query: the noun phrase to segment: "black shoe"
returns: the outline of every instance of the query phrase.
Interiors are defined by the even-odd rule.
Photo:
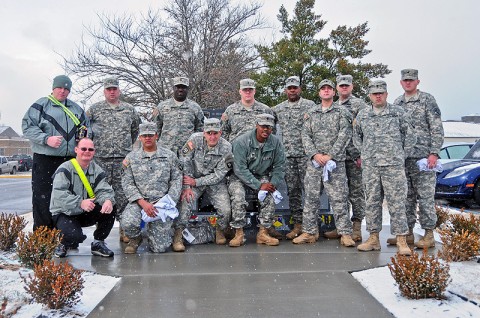
[[[91,253],[94,255],[96,255],[104,257],[112,257],[114,254],[114,252],[107,247],[104,241],[99,241],[95,242],[92,242],[91,245]]]
[[[59,258],[63,258],[67,256],[67,251],[66,247],[62,244],[59,244],[55,249],[54,254],[55,257]]]

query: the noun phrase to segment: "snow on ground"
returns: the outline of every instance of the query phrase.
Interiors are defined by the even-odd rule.
[[[20,274],[25,277],[34,274],[32,270],[21,267],[16,259],[16,254],[3,252],[0,255],[0,264],[9,264],[14,269],[0,269],[0,300],[7,299],[5,313],[9,312],[13,312],[18,309],[15,315],[10,316],[16,318],[28,318],[37,317],[50,318],[57,317],[74,318],[86,317],[118,282],[121,278],[95,274],[90,272],[83,272],[84,284],[83,292],[78,303],[71,308],[67,308],[60,310],[50,310],[40,304],[33,302],[31,296],[24,290],[25,284],[21,278]]]
[[[372,296],[397,318],[426,317],[444,318],[461,317],[480,317],[480,282],[478,275],[480,265],[474,261],[468,262],[450,263],[450,273],[452,281],[448,286],[445,294],[446,300],[425,299],[419,300],[410,300],[400,295],[400,292],[387,266],[351,273]],[[468,297],[471,301],[466,301],[455,294]]]

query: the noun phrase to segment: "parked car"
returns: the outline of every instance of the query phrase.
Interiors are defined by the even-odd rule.
[[[8,157],[4,156],[0,156],[0,174],[6,173],[15,174],[18,170],[18,161],[9,159]]]
[[[18,162],[18,171],[28,171],[32,168],[33,162],[32,156],[24,154],[19,154],[21,155],[14,155],[12,156],[13,160],[17,160]]]
[[[442,164],[449,162],[455,159],[463,159],[473,146],[476,143],[470,142],[445,142],[442,147],[440,153],[440,160]]]
[[[444,171],[437,175],[435,198],[440,199],[444,199],[448,201],[460,201],[465,203],[468,205],[473,203],[480,204],[480,141],[474,145],[463,159],[455,160],[443,164]]]

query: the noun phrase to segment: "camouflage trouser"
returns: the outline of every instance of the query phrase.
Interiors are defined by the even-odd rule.
[[[366,228],[368,232],[373,233],[380,232],[382,228],[382,207],[384,196],[388,204],[388,208],[390,216],[391,235],[404,235],[408,233],[408,229],[405,208],[405,204],[407,192],[407,185],[404,166],[378,166],[362,163],[362,178],[365,185],[366,197]]]
[[[365,194],[364,187],[362,181],[362,172],[361,168],[357,167],[356,163],[351,160],[345,161],[347,180],[348,178],[348,188],[349,190],[348,199],[352,207],[352,214],[351,221],[362,221],[365,216]]]
[[[165,252],[172,243],[173,230],[172,229],[173,221],[168,217],[166,222],[159,220],[147,223],[147,233],[149,249],[153,252],[159,253],[161,252]],[[125,209],[122,217],[120,221],[127,237],[131,238],[138,237],[141,233],[141,207],[135,202],[133,203],[128,203]]]
[[[123,158],[95,158],[95,162],[103,169],[106,175],[106,180],[112,187],[115,193],[115,198],[117,210],[116,219],[119,221],[128,202],[123,190],[121,181],[122,177],[122,164]]]
[[[230,221],[231,215],[231,211],[230,198],[227,186],[225,182],[222,182],[218,184],[207,186],[196,187],[192,188],[194,194],[194,198],[189,204],[186,200],[180,201],[180,216],[175,222],[175,228],[184,229],[187,225],[190,218],[194,203],[205,191],[213,205],[217,210],[218,217],[217,222],[217,226],[222,230],[226,229]]]
[[[420,171],[416,163],[420,159],[408,158],[405,164],[405,169],[408,187],[408,191],[406,205],[406,211],[408,226],[413,229],[416,221],[417,201],[419,210],[418,212],[420,224],[423,229],[434,229],[436,224],[437,218],[435,207],[434,194],[435,196],[436,174],[437,173],[433,172]]]
[[[247,202],[245,200],[245,185],[234,175],[230,175],[228,183],[228,189],[231,198],[232,218],[230,225],[233,228],[243,228],[246,224],[245,218]],[[263,202],[260,202],[259,213],[258,219],[259,219],[261,225],[267,228],[271,227],[275,210],[275,205],[273,196],[269,193]],[[264,183],[269,181],[268,177],[263,177],[259,180]]]
[[[301,224],[302,222],[302,194],[304,190],[304,179],[307,161],[305,157],[287,157],[285,165],[285,181],[287,186],[289,202],[289,206],[294,223]]]
[[[309,162],[307,165],[305,179],[305,201],[303,215],[302,231],[307,233],[314,234],[318,233],[318,213],[320,209],[320,196],[324,187],[327,194],[332,208],[338,233],[342,235],[352,233],[352,224],[350,220],[348,207],[347,196],[348,189],[346,180],[345,163],[343,162],[336,162],[337,167],[333,171],[329,173],[329,177],[328,181],[323,181],[323,167],[316,168]]]

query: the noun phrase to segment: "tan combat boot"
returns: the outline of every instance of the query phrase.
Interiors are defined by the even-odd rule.
[[[269,236],[270,236],[279,240],[283,240],[283,234],[276,230],[274,226],[273,225],[267,229]]]
[[[412,253],[410,249],[407,244],[406,239],[406,235],[397,235],[396,237],[397,241],[396,246],[397,244],[398,252],[400,255],[411,256]]]
[[[329,239],[337,239],[341,237],[342,236],[338,234],[337,229],[335,229],[333,230],[328,232],[324,232],[323,235],[325,237]]]
[[[293,239],[292,242],[295,244],[311,243],[315,243],[317,239],[315,234],[311,234],[304,232],[299,236]]]
[[[172,247],[173,251],[178,252],[183,252],[185,251],[185,247],[183,243],[183,237],[182,230],[180,229],[176,229],[174,235],[174,237]]]
[[[355,242],[352,238],[351,235],[345,234],[347,235],[342,235],[340,241],[341,245],[348,247],[353,247],[355,246]]]
[[[132,254],[136,253],[138,248],[140,245],[142,241],[142,237],[140,234],[139,236],[134,238],[130,238],[128,244],[125,249],[124,252],[126,254]]]
[[[244,235],[243,228],[239,228],[237,229],[236,229],[234,238],[231,241],[230,239],[229,246],[232,247],[238,247],[244,244]]]
[[[265,244],[269,246],[275,246],[279,245],[279,240],[275,238],[270,236],[269,233],[268,229],[262,226],[260,226],[256,238],[256,243],[259,244]]]
[[[296,237],[302,233],[302,225],[298,223],[295,223],[293,228],[292,231],[287,234],[286,233],[286,238],[290,240],[294,239]]]
[[[424,237],[422,237],[419,241],[415,243],[415,247],[423,249],[424,248],[428,248],[435,247],[435,242],[433,232],[433,230],[426,229]]]
[[[215,240],[217,245],[222,245],[226,244],[227,241],[224,234],[224,231],[217,226],[216,231],[216,240]]]
[[[352,240],[356,242],[362,241],[362,235],[361,226],[361,222],[359,221],[354,221],[353,223],[352,230],[353,228],[352,235]]]
[[[119,236],[120,242],[127,243],[129,242],[129,238],[126,236],[124,231],[122,227],[119,227]]]
[[[377,232],[372,232],[374,233],[370,233],[370,235],[366,242],[361,244],[357,246],[357,250],[362,251],[368,251],[377,250],[381,250],[381,246],[379,240],[379,233]]]
[[[414,244],[414,238],[413,229],[411,228],[409,228],[409,231],[407,235],[406,236],[406,243],[410,245]],[[396,245],[397,243],[397,239],[396,237],[392,237],[387,239],[387,244],[390,245]]]

